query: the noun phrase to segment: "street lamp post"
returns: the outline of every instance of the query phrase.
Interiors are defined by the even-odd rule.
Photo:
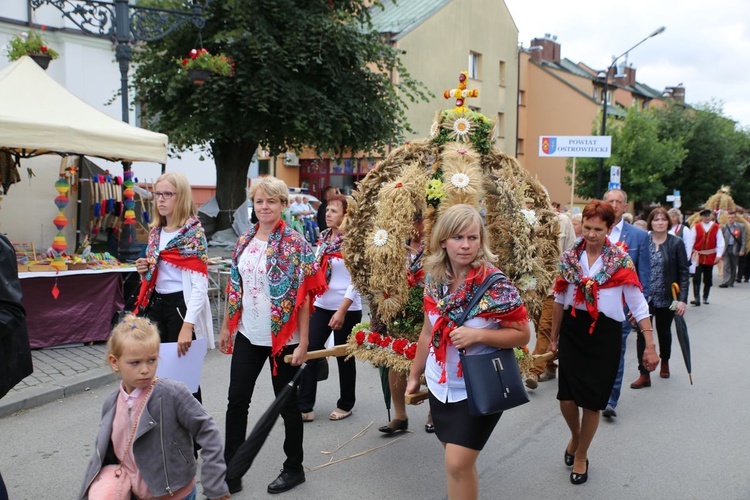
[[[191,10],[177,10],[130,5],[129,0],[115,0],[111,2],[96,0],[28,0],[31,8],[35,10],[44,5],[53,6],[85,33],[108,37],[116,43],[115,55],[120,71],[121,109],[123,122],[129,123],[129,101],[128,74],[132,56],[132,45],[141,42],[153,42],[164,38],[186,22],[190,22],[200,30],[206,22],[202,15],[203,5],[193,3]],[[135,235],[135,226],[125,223],[120,236],[120,259],[129,262],[135,260],[140,252]],[[129,161],[123,163],[124,177],[132,177]],[[212,0],[206,0],[206,5]]]
[[[617,61],[634,49],[649,39],[658,35],[664,32],[666,27],[662,26],[656,30],[614,59],[608,68],[604,76],[602,103],[602,122],[600,136],[606,136],[607,107],[607,99],[609,88],[609,76]],[[599,166],[597,176],[597,188],[596,193],[597,197],[601,198],[605,192],[603,188],[604,164],[604,158],[600,158]]]

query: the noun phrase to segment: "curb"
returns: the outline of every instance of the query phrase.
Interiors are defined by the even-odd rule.
[[[0,402],[0,419],[18,412],[40,406],[53,401],[61,399],[117,381],[109,367],[102,367],[85,373],[63,378],[60,382],[27,388],[22,391],[10,391]]]

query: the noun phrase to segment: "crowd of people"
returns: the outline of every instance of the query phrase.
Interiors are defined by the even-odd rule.
[[[135,315],[127,315],[115,327],[107,345],[109,366],[122,378],[118,389],[105,401],[95,449],[88,466],[79,498],[113,498],[115,488],[124,488],[141,498],[197,498],[197,457],[202,455],[201,482],[206,497],[225,499],[244,488],[240,479],[227,480],[226,470],[247,435],[249,409],[257,379],[268,362],[274,393],[279,394],[307,361],[299,386],[279,410],[284,423],[283,448],[286,458],[280,473],[267,487],[269,494],[287,491],[304,482],[304,422],[313,421],[320,360],[308,360],[308,351],[322,348],[329,336],[334,344],[344,344],[354,325],[361,321],[363,301],[345,265],[341,246],[347,235],[344,219],[350,199],[327,188],[321,208],[325,215],[315,247],[284,222],[283,214],[290,208],[289,189],[283,181],[268,176],[252,186],[250,194],[258,221],[235,244],[229,276],[226,313],[219,331],[219,350],[232,355],[223,447],[218,426],[201,404],[200,389],[192,395],[183,384],[156,377],[160,342],[174,342],[179,357],[194,348],[194,339],[205,338],[213,346],[212,318],[207,294],[206,239],[195,213],[187,179],[171,172],[157,179],[153,200],[155,211],[145,257],[135,263],[143,281]],[[574,216],[558,213],[560,260],[553,287],[534,321],[537,353],[552,352],[557,360],[535,366],[525,384],[533,390],[541,382],[557,379],[560,413],[570,432],[563,457],[574,485],[584,484],[589,478],[589,451],[601,417],[613,418],[621,391],[627,337],[635,328],[639,377],[629,387],[639,389],[651,386],[651,371],[669,379],[673,318],[686,312],[692,274],[694,306],[708,305],[714,265],[723,262],[721,288],[748,281],[747,234],[736,213],[729,213],[723,226],[712,209],[700,211],[701,221],[689,228],[678,209],[655,208],[647,215],[645,231],[626,221],[627,193],[615,188]],[[476,461],[503,413],[475,417],[469,412],[467,389],[460,369],[459,352],[474,354],[526,345],[530,337],[529,318],[519,290],[496,266],[482,214],[472,205],[456,204],[444,210],[423,243],[421,216],[415,215],[408,269],[415,281],[424,286],[424,320],[410,374],[389,376],[397,416],[379,430],[388,435],[409,429],[403,395],[417,393],[424,378],[429,391],[430,419],[425,427],[444,444],[447,498],[478,498],[479,486]],[[356,400],[356,361],[338,357],[339,400],[327,418],[335,421],[351,417]],[[464,310],[485,280],[498,272],[500,276],[467,315]]]

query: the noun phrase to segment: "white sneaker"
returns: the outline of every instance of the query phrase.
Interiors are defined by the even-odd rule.
[[[525,385],[530,389],[536,389],[538,386],[538,382],[539,378],[537,374],[531,373],[525,380]]]

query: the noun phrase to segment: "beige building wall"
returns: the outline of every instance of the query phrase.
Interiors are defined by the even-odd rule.
[[[479,98],[467,100],[466,105],[477,109],[490,119],[499,120],[500,129],[497,133],[497,148],[514,155],[516,136],[517,46],[518,31],[503,0],[454,0],[398,41],[396,46],[406,52],[402,56],[402,61],[412,77],[422,82],[436,96],[429,102],[412,103],[406,114],[409,123],[415,131],[407,140],[429,137],[430,127],[437,111],[455,107],[454,99],[444,100],[443,91],[457,87],[460,72],[468,69],[469,53],[473,52],[480,55],[478,78],[467,81],[467,88],[479,90]]]
[[[593,122],[596,118],[600,107],[585,92],[562,82],[533,62],[528,61],[528,53],[521,53],[521,87],[522,101],[519,107],[519,146],[518,159],[525,168],[537,176],[542,184],[548,189],[550,200],[559,202],[563,205],[569,205],[571,198],[571,187],[565,180],[570,176],[565,170],[566,158],[539,158],[539,137],[546,136],[577,135],[591,135]],[[589,81],[589,93],[593,89]],[[575,199],[576,204],[583,200]]]

